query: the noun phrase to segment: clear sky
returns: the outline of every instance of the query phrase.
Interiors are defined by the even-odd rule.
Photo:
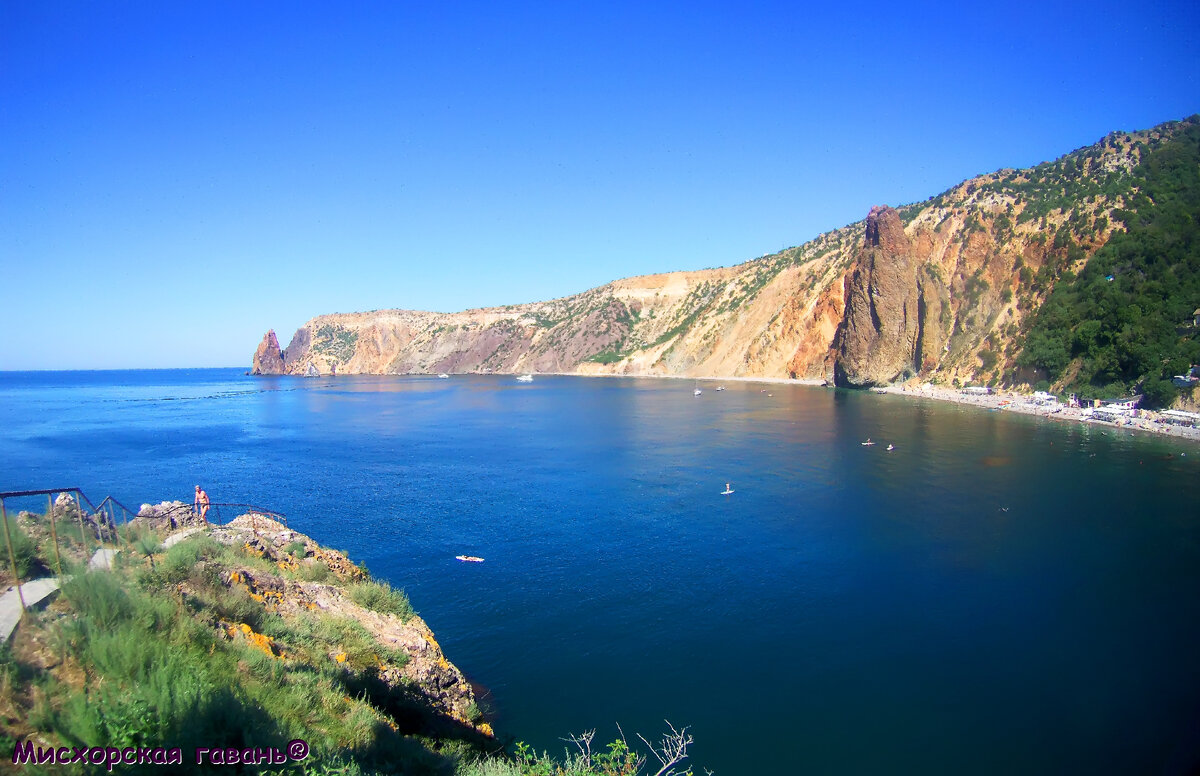
[[[1193,2],[886,3],[406,2],[0,2],[0,284],[4,313],[0,369],[245,366],[268,327],[284,341],[312,315],[396,307],[448,311],[561,297],[630,275],[728,265],[799,243],[865,216],[870,206],[922,200],[976,174],[1035,164],[1096,141],[1110,131],[1140,129],[1200,111],[1200,4]]]

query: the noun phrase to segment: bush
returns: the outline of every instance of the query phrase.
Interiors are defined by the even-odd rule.
[[[1143,406],[1152,409],[1162,409],[1169,408],[1179,394],[1172,381],[1161,379],[1148,379],[1143,386]]]
[[[177,584],[189,578],[197,565],[204,561],[224,556],[227,549],[206,534],[200,534],[189,538],[171,547],[159,564],[158,570],[161,580],[167,584]]]
[[[298,573],[301,579],[312,582],[327,582],[333,574],[325,563],[317,561],[300,565]]]
[[[12,549],[17,571],[22,580],[29,580],[33,574],[39,575],[46,570],[38,554],[36,545],[12,517],[6,515],[7,530],[12,542]],[[10,564],[5,562],[2,567],[11,570]],[[3,560],[8,561],[7,557]]]
[[[348,595],[354,602],[363,607],[384,614],[395,614],[405,621],[413,617],[415,613],[407,596],[404,591],[394,589],[386,582],[379,582],[372,580],[355,583],[347,589]]]

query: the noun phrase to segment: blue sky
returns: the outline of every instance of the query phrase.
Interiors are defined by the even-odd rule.
[[[552,3],[56,2],[0,2],[0,278],[5,314],[0,369],[70,369],[246,365],[268,327],[284,339],[312,315],[395,307],[447,311],[563,297],[623,276],[728,265],[796,244],[865,216],[870,206],[922,200],[976,174],[1034,164],[1096,141],[1110,131],[1140,129],[1200,111],[1200,11],[1194,1],[1137,7],[1129,3],[908,4],[693,3]]]

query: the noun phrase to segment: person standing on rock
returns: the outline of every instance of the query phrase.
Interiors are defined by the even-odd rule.
[[[195,485],[195,495],[194,510],[201,518],[206,525],[208,521],[206,517],[210,507],[210,503],[208,495],[199,485]]]

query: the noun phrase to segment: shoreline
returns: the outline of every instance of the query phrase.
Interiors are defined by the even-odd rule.
[[[1121,422],[1110,422],[1085,416],[1082,409],[1063,406],[1049,407],[1033,404],[1031,395],[1010,391],[981,395],[965,394],[959,389],[930,386],[909,387],[902,385],[892,385],[887,387],[850,389],[908,397],[932,399],[992,411],[1004,410],[1061,422],[1074,422],[1119,430],[1185,440],[1200,443],[1200,428],[1169,424],[1161,421],[1159,412],[1138,409],[1138,415]],[[538,373],[559,376],[653,378],[714,382],[759,383],[779,385],[800,385],[814,387],[834,387],[830,381],[818,378],[733,377],[637,374],[561,373]]]
[[[1137,410],[1138,415],[1127,419],[1123,422],[1112,422],[1091,418],[1083,414],[1083,409],[1064,406],[1049,407],[1032,404],[1030,395],[1013,392],[1000,392],[983,395],[962,394],[961,390],[934,386],[910,388],[906,386],[889,386],[870,390],[906,397],[924,398],[976,407],[983,410],[1004,410],[1048,420],[1094,425],[1099,427],[1180,439],[1193,442],[1200,442],[1200,428],[1169,424],[1159,421],[1159,413],[1147,410]]]
[[[1033,404],[1031,395],[1010,391],[998,392],[984,395],[964,394],[958,389],[924,385],[911,388],[901,385],[892,385],[887,387],[848,389],[941,401],[988,410],[1003,410],[1063,422],[1073,422],[1200,443],[1200,428],[1163,423],[1158,412],[1138,409],[1138,415],[1121,422],[1113,422],[1090,418],[1084,415],[1082,409],[1063,406],[1049,407]],[[698,376],[655,374],[621,374],[594,372],[533,372],[532,375],[598,378],[662,379],[711,383],[758,383],[772,385],[792,385],[835,388],[830,381],[820,378],[798,378],[755,376]],[[503,376],[516,376],[522,373],[483,372],[467,372],[460,375]],[[433,376],[422,373],[398,376]]]

